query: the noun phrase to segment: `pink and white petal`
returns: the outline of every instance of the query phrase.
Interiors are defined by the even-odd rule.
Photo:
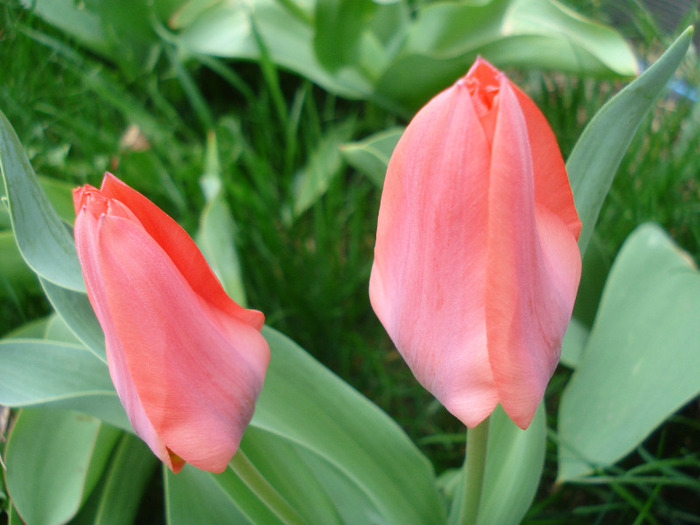
[[[383,191],[378,223],[375,257],[370,282],[370,297],[374,310],[419,382],[437,397],[452,413],[469,426],[474,426],[488,415],[497,403],[497,395],[486,351],[484,304],[488,176],[488,146],[465,83],[461,81],[434,99],[416,115],[399,142],[390,163]]]
[[[575,246],[575,240],[564,222],[554,214],[538,215],[535,203],[535,184],[526,123],[515,94],[505,78],[500,93],[501,100],[492,153],[489,224],[486,325],[490,360],[499,394],[499,399],[506,412],[519,427],[526,428],[530,423],[558,361],[561,344],[573,303],[565,305],[566,299],[559,296],[560,290],[572,284],[561,282],[571,277],[570,273],[552,276],[552,267],[558,255],[569,261],[570,252],[558,252],[572,248],[560,232],[566,231]],[[549,243],[552,238],[564,245],[549,244],[547,254],[543,252],[542,243]],[[544,225],[541,233],[539,221]]]
[[[193,289],[205,299],[216,307],[236,316],[259,330],[264,322],[264,315],[259,311],[242,308],[227,295],[202,254],[192,239],[179,224],[144,196],[121,181],[111,173],[106,173],[100,190],[107,196],[119,201],[132,211],[152,238],[157,242],[173,261]]]
[[[111,378],[134,430],[149,446],[156,456],[170,468],[175,470],[169,453],[146,416],[126,366],[122,347],[111,316],[106,295],[99,251],[99,219],[86,209],[77,215],[75,226],[75,236],[77,252],[80,259],[89,299],[105,335],[106,354]]]
[[[217,472],[223,471],[237,448],[243,433],[253,414],[254,404],[261,389],[270,349],[259,331],[237,317],[216,309],[194,292],[166,252],[139,226],[119,217],[102,216],[100,227],[100,255],[106,294],[115,329],[122,345],[125,364],[148,420],[167,448],[182,459],[202,469]]]

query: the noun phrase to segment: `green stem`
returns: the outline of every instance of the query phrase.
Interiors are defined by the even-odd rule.
[[[286,525],[307,525],[307,522],[267,480],[257,469],[247,457],[240,448],[233,457],[229,464],[230,468],[234,471],[245,485],[257,496],[260,501]]]
[[[462,525],[476,525],[483,486],[486,462],[489,425],[489,418],[477,426],[467,431],[467,440],[465,466],[465,477],[463,487],[462,499],[457,524]]]

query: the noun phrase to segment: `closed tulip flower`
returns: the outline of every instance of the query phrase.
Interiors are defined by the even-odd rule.
[[[269,348],[260,331],[265,319],[261,312],[244,309],[227,296],[193,241],[177,223],[146,198],[110,174],[106,174],[100,190],[88,185],[74,189],[76,244],[89,298],[104,332],[109,371],[117,392],[135,431],[173,472],[178,472],[186,462],[207,471],[222,472],[237,449],[243,433],[251,419],[269,361]]]
[[[370,299],[375,312],[419,382],[470,429],[484,420],[499,402],[518,427],[528,427],[559,359],[562,339],[569,322],[581,272],[581,262],[577,242],[580,226],[562,157],[550,127],[533,102],[502,73],[483,59],[477,59],[467,75],[431,100],[412,120],[394,151],[389,164],[380,205],[374,261],[370,282]]]

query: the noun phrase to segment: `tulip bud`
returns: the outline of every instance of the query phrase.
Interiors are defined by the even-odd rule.
[[[479,57],[466,76],[431,100],[411,121],[391,157],[382,194],[370,286],[370,300],[377,315],[419,382],[469,428],[478,425],[499,403],[520,428],[528,427],[559,359],[562,339],[569,322],[582,268],[577,240],[581,228],[562,157],[551,129],[536,105],[501,72]]]
[[[265,319],[261,312],[244,309],[228,297],[193,241],[176,222],[142,195],[107,172],[100,190],[88,185],[74,189],[76,245],[90,301],[105,334],[107,360],[112,380],[134,430],[173,472],[178,472],[186,462],[207,471],[222,472],[237,449],[244,431],[252,417],[255,403],[261,390],[269,359],[269,348],[260,331]]]

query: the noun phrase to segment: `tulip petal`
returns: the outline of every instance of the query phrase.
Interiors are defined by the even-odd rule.
[[[153,223],[153,212],[142,203],[136,203],[132,195],[126,205],[146,224],[141,225],[120,216],[102,215],[98,220],[96,240],[92,247],[95,267],[101,268],[101,275],[95,276],[102,284],[99,292],[114,331],[106,331],[107,345],[114,360],[124,359],[112,376],[118,391],[125,391],[127,401],[120,395],[135,429],[162,460],[162,453],[151,436],[141,434],[136,426],[151,427],[176,461],[183,458],[197,467],[214,472],[222,472],[238,446],[243,433],[253,414],[254,402],[260,392],[269,357],[268,345],[257,329],[206,298],[201,298],[181,272],[181,268],[152,236],[155,229],[168,246],[179,234],[173,235]],[[193,266],[196,261],[185,258]]]
[[[486,290],[486,328],[490,360],[498,390],[499,401],[513,421],[523,429],[528,426],[543,395],[547,384],[558,362],[562,338],[569,321],[580,273],[580,259],[576,240],[565,219],[553,213],[549,206],[537,202],[536,183],[527,125],[516,94],[504,76],[499,94],[500,104],[492,148],[492,160],[490,173],[488,243]]]
[[[226,311],[259,330],[264,322],[264,315],[259,311],[243,308],[233,301],[225,292],[200,251],[192,239],[179,224],[144,196],[127,185],[110,173],[106,173],[100,190],[105,196],[121,202],[135,215],[148,233],[169,256],[193,289],[216,308]]]
[[[582,226],[574,204],[573,196],[562,156],[554,134],[543,114],[531,99],[515,85],[509,83],[515,94],[526,123],[530,146],[533,168],[535,191],[535,199],[538,204],[547,208],[564,222],[577,240]]]
[[[156,456],[175,472],[179,471],[183,464],[176,465],[145,414],[124,359],[124,352],[115,329],[106,298],[104,283],[98,252],[98,220],[93,214],[86,211],[78,214],[75,223],[75,233],[76,247],[82,267],[89,298],[105,334],[106,352],[110,375],[135,432],[147,443]]]
[[[390,162],[384,186],[379,214],[375,255],[370,282],[370,297],[374,310],[419,382],[436,396],[452,413],[469,426],[475,426],[492,411],[499,400],[488,360],[483,302],[485,288],[488,176],[488,143],[465,83],[459,82],[439,95],[417,114],[399,142]]]

